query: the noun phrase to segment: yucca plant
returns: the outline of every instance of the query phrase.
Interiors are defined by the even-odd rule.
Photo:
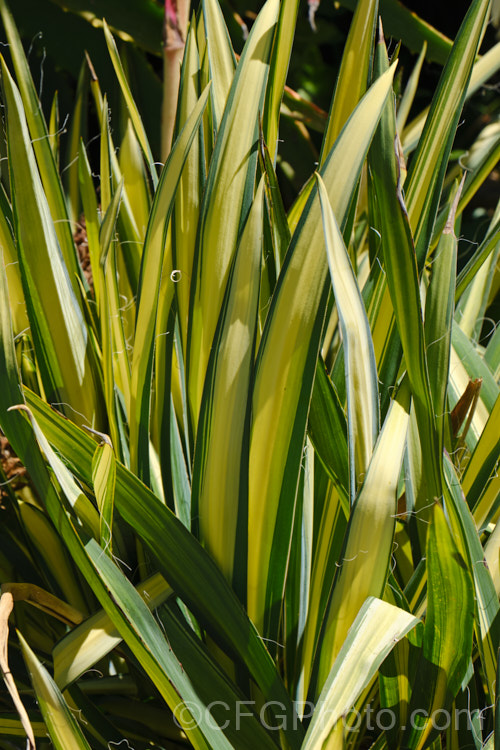
[[[457,275],[457,239],[463,214],[499,158],[499,123],[488,123],[465,153],[452,150],[464,103],[500,68],[500,45],[478,54],[490,10],[488,0],[473,0],[448,57],[430,107],[409,121],[426,47],[399,98],[394,97],[395,59],[389,60],[375,0],[358,0],[325,128],[317,169],[286,211],[278,182],[280,116],[298,0],[266,1],[237,60],[217,0],[205,0],[188,25],[171,151],[164,166],[156,163],[117,48],[106,24],[104,33],[123,99],[123,134],[117,151],[108,105],[92,66],[82,76],[70,132],[70,161],[60,170],[57,106],[45,120],[10,10],[0,1],[12,62],[1,60],[6,146],[0,193],[0,345],[3,524],[1,530],[0,662],[5,682],[0,727],[4,747],[53,743],[56,748],[157,747],[233,748],[498,747],[499,568],[499,334],[480,338],[486,306],[498,291],[500,204],[469,259]],[[81,135],[83,103],[91,95],[100,123],[99,180]],[[8,616],[18,634],[8,639]]]

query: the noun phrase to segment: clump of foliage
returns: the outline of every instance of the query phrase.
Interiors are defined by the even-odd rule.
[[[120,142],[115,143],[108,104],[94,69],[82,76],[70,132],[70,160],[61,169],[56,102],[46,123],[10,10],[0,2],[12,63],[0,60],[6,141],[0,189],[0,425],[3,432],[0,659],[7,691],[0,720],[5,747],[50,740],[56,748],[143,747],[247,748],[496,747],[500,590],[498,453],[500,334],[479,343],[486,306],[499,289],[500,205],[491,212],[483,238],[457,275],[457,243],[463,216],[499,158],[500,125],[490,121],[463,152],[452,151],[462,107],[500,68],[500,44],[478,55],[491,8],[486,0],[473,0],[447,58],[431,106],[410,120],[426,46],[399,97],[393,94],[398,51],[389,59],[375,0],[359,0],[353,17],[315,171],[286,211],[277,177],[282,119],[314,121],[315,109],[290,92],[283,98],[298,9],[298,0],[266,0],[237,59],[217,0],[205,0],[188,25],[177,100],[173,145],[164,166],[156,163],[113,36],[104,23],[104,34],[122,98]],[[85,102],[90,94],[99,120],[98,185],[81,132]],[[8,616],[16,623],[17,635],[8,639]]]

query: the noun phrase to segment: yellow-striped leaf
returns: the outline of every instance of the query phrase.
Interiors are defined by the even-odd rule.
[[[193,516],[199,519],[200,539],[217,562],[219,567],[238,592],[243,593],[246,583],[246,528],[237,528],[246,514],[249,408],[249,397],[256,336],[262,250],[263,212],[263,180],[261,180],[250,214],[242,234],[229,280],[226,302],[223,307],[206,381],[200,417],[193,478]]]
[[[355,497],[356,489],[362,481],[371,458],[379,427],[378,381],[373,344],[368,320],[360,290],[341,233],[330,205],[328,193],[321,177],[317,174],[318,184],[329,269],[338,312],[343,343],[346,381],[348,421],[350,477],[350,486],[351,498]]]
[[[268,315],[259,350],[253,395],[253,416],[250,448],[248,612],[260,630],[272,610],[275,618],[277,603],[281,601],[285,562],[287,553],[286,544],[290,530],[308,409],[318,352],[327,292],[326,286],[328,267],[322,234],[320,205],[314,190],[307,203],[290,245]],[[330,202],[340,224],[344,224],[360,170],[392,83],[394,67],[371,87],[354,112],[327,159],[321,173],[329,194]],[[276,551],[277,557],[271,565],[273,541],[280,505],[283,515],[279,542],[285,546]]]
[[[351,626],[362,604],[368,596],[381,596],[385,586],[391,556],[397,509],[397,497],[396,493],[405,446],[409,419],[409,389],[407,383],[403,383],[396,398],[392,403],[379,437],[363,484],[352,510],[337,571],[333,583],[333,590],[328,606],[318,648],[315,694],[321,690]]]
[[[340,728],[340,736],[330,742],[337,723],[346,716],[360,694],[374,676],[382,661],[400,639],[406,635],[418,622],[417,618],[405,611],[371,596],[364,603],[357,616],[337,658],[333,665],[317,703],[317,707],[301,750],[321,750],[327,746],[330,750],[343,748],[342,728]]]
[[[193,424],[197,422],[206,370],[229,272],[240,234],[252,200],[257,160],[258,115],[262,108],[269,65],[269,59],[279,7],[278,0],[267,0],[252,28],[239,62],[228,97],[210,165],[201,211],[191,296],[191,312],[189,338],[189,354],[187,364],[189,384],[188,390]]]

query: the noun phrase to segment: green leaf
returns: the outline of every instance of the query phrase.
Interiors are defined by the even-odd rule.
[[[445,472],[446,508],[460,553],[466,561],[474,582],[475,594],[474,600],[475,610],[475,624],[476,640],[487,681],[487,689],[491,693],[493,682],[495,678],[497,651],[500,644],[500,622],[498,618],[500,607],[492,577],[486,565],[482,563],[483,557],[491,556],[491,549],[485,555],[479,536],[475,521],[465,500],[456,472],[450,459],[446,458],[444,465]],[[496,556],[496,566],[498,571],[498,546]]]
[[[139,269],[145,228],[136,226],[136,213],[132,209],[126,188],[124,188],[122,194],[122,201],[120,213],[121,244],[120,248],[126,268],[127,275],[134,296],[138,287]],[[103,126],[102,130],[107,133],[106,141],[101,141],[101,165],[104,172],[101,176],[101,180],[111,171],[111,177],[108,181],[111,190],[111,181],[116,188],[122,181],[123,177],[115,147],[112,140],[109,124],[104,121],[104,98],[100,90],[99,81],[87,56],[88,64],[91,69],[91,90],[93,95],[98,116]],[[105,183],[104,190],[109,186]]]
[[[37,441],[52,469],[59,485],[67,500],[74,514],[72,519],[75,524],[84,529],[85,533],[99,539],[99,516],[94,506],[73,479],[62,461],[50,446],[42,432],[32,417],[27,405],[22,404],[10,407],[9,411],[21,410],[27,413],[32,423]]]
[[[406,202],[408,207],[409,221],[414,234],[418,269],[421,270],[426,259],[439,204],[443,182],[452,146],[465,98],[473,66],[488,18],[489,8],[489,0],[473,0],[456,38],[433,99],[417,149],[413,157],[405,184]]]
[[[221,123],[228,96],[233,80],[236,67],[236,60],[229,35],[219,3],[214,0],[203,0],[203,20],[205,29],[210,77],[213,83],[211,90],[213,128],[217,131]]]
[[[7,283],[11,305],[11,313],[13,321],[14,332],[17,334],[29,327],[29,324],[27,316],[21,277],[18,260],[18,254],[13,234],[12,212],[6,196],[3,189],[0,189],[0,244],[7,277]]]
[[[398,642],[381,666],[379,673],[379,681],[381,708],[391,710],[391,717],[395,718],[394,726],[384,731],[387,743],[391,750],[400,747],[401,727],[405,726],[408,719],[408,708],[411,695],[411,686],[410,682],[412,673],[410,667],[410,643],[408,638]]]
[[[454,233],[455,214],[463,183],[463,179],[450,204],[448,220],[435,252],[431,273],[431,280],[427,291],[425,311],[425,338],[430,390],[435,413],[440,455],[443,451],[447,390],[449,371],[452,323],[454,308],[454,294],[456,274],[457,250],[457,239]]]
[[[78,79],[74,105],[69,128],[68,141],[66,152],[66,166],[65,183],[68,199],[68,210],[73,226],[78,226],[81,209],[81,199],[79,193],[79,165],[78,161],[80,144],[80,140],[85,138],[88,109],[87,104],[87,98],[89,87],[88,66],[84,60],[81,67]]]
[[[378,0],[363,0],[357,3],[344,49],[337,83],[331,105],[327,127],[324,136],[320,158],[320,165],[322,165],[346,122],[367,89],[371,59],[373,54],[373,42],[378,9]]]
[[[144,239],[150,211],[151,199],[148,188],[148,182],[140,145],[130,119],[128,119],[125,134],[122,140],[119,153],[119,164],[124,183],[124,191],[127,196],[131,212],[134,218],[140,238]]]
[[[203,145],[203,122],[198,135],[194,139],[181,175],[175,201],[172,223],[173,267],[178,273],[175,287],[183,356],[186,357],[189,313],[189,299],[196,239],[197,226],[204,182]],[[182,69],[177,107],[177,128],[184,126],[200,95],[199,87],[200,63],[196,40],[195,24],[191,24],[188,33]]]
[[[403,735],[402,746],[409,748],[423,748],[437,730],[433,727],[433,713],[438,709],[448,709],[457,693],[468,666],[472,651],[472,635],[474,616],[474,587],[468,567],[459,553],[443,511],[440,505],[434,504],[428,534],[426,555],[428,580],[427,607],[422,648],[417,669],[417,680],[414,686],[410,706],[410,713],[414,719]]]
[[[122,639],[111,620],[104,610],[100,610],[74,628],[56,644],[53,651],[54,667],[54,679],[60,690],[64,690],[73,682],[121,643]],[[164,577],[157,573],[141,583],[137,588],[149,609],[153,610],[173,594],[173,589],[165,582]]]
[[[29,672],[39,706],[51,739],[56,750],[91,750],[78,723],[71,712],[56,684],[24,639],[22,635],[18,632],[22,653]]]
[[[202,94],[177,140],[162,171],[151,210],[143,251],[138,300],[137,318],[132,363],[131,385],[130,438],[131,466],[149,481],[149,428],[152,372],[156,329],[156,320],[162,273],[170,275],[173,271],[171,257],[164,267],[164,255],[167,229],[174,202],[177,185],[191,145],[200,123],[203,112],[207,102],[209,91],[207,87]],[[170,280],[168,291],[172,299],[174,282]]]
[[[114,498],[116,471],[115,459],[112,446],[105,440],[96,449],[93,459],[92,466],[92,477],[95,495],[100,515],[100,542],[102,547],[108,556],[112,557],[112,535],[113,513]]]
[[[452,355],[459,359],[467,374],[471,379],[478,378],[482,380],[480,395],[480,399],[486,407],[481,415],[483,423],[483,427],[493,408],[499,393],[499,386],[495,380],[491,371],[488,365],[480,354],[477,348],[454,321],[452,329]],[[482,426],[478,433],[481,434]]]
[[[500,746],[500,666],[497,666],[497,673],[495,687],[495,716],[494,739],[494,750],[498,750]],[[497,655],[497,665],[500,665],[500,660],[498,652]]]
[[[269,152],[265,143],[261,142],[259,164],[265,180],[265,191],[267,212],[269,217],[272,244],[274,253],[274,270],[277,277],[283,264],[284,258],[290,242],[291,235],[277,177]],[[261,311],[268,300],[261,300]],[[270,263],[265,257],[265,262]]]
[[[455,302],[459,300],[469,285],[472,283],[481,267],[498,247],[500,239],[500,218],[491,229],[467,263],[458,274],[455,295]]]
[[[313,555],[309,589],[309,600],[301,653],[301,665],[297,695],[299,700],[306,700],[313,663],[326,610],[330,598],[332,583],[332,572],[336,567],[341,556],[348,520],[349,505],[347,493],[345,499],[329,481],[324,491],[323,502],[319,504],[317,495],[321,491],[317,481],[320,475],[317,467],[315,467],[315,503],[313,508],[314,522]]]
[[[225,735],[231,732],[227,723],[220,728],[214,722],[209,710],[199,698],[194,681],[195,668],[192,676],[186,673],[163,632],[139,594],[94,539],[84,540],[70,521],[63,508],[58,509],[58,527],[74,559],[118,631],[177,718],[195,748],[206,750],[210,747],[223,749],[235,747]],[[62,466],[50,447],[31,412],[25,407],[37,439],[69,501],[78,493],[78,488],[68,469]],[[49,511],[57,514],[57,508],[51,507]]]
[[[276,702],[287,715],[288,739],[293,748],[300,746],[301,728],[294,718],[294,710],[290,699],[262,640],[247,616],[233,591],[209,555],[176,517],[140,480],[121,464],[117,462],[116,468],[115,509],[151,550],[164,577],[214,638],[229,647],[230,651],[243,660],[267,700]],[[91,465],[96,443],[87,434],[49,407],[34,394],[26,392],[28,402],[48,440],[62,453],[76,475],[86,483],[91,483]],[[196,576],[191,575],[194,568]]]
[[[102,555],[102,551],[94,541],[90,540],[85,546],[86,551],[101,580],[113,598],[113,607],[101,602],[127,643],[137,655],[155,683],[195,748],[216,748],[222,750],[235,746],[225,735],[227,728],[219,728],[199,697],[191,677],[185,671],[168,641],[168,634],[164,634],[140,595],[110,559]],[[123,628],[121,620],[127,621],[127,628]],[[121,616],[117,616],[116,610],[120,611]]]
[[[79,293],[77,277],[83,282],[84,278],[78,261],[67,211],[65,198],[49,139],[49,133],[38,96],[34,85],[20,38],[12,16],[6,2],[2,0],[0,4],[0,12],[7,37],[19,88],[22,105],[31,137],[27,141],[24,132],[22,140],[31,145],[38,165],[40,178],[47,201],[48,211],[54,223],[54,232],[57,237],[68,273],[70,284],[75,295]],[[17,139],[22,131],[16,126]]]
[[[58,133],[59,129],[59,113],[58,94],[56,90],[52,103],[49,122],[49,131],[48,136],[50,147],[52,151],[55,163],[56,163],[56,168],[59,169],[59,137]]]
[[[353,111],[366,91],[369,80],[369,72],[373,50],[373,42],[378,6],[378,0],[363,0],[356,5],[354,15],[344,49],[339,74],[331,104],[323,140],[318,164],[322,167],[335,142]],[[304,206],[313,186],[312,177],[304,186],[290,213],[289,220],[291,231],[295,230],[298,214]]]
[[[99,269],[100,259],[100,248],[99,235],[100,225],[98,217],[98,205],[90,165],[84,145],[81,141],[79,145],[78,162],[78,179],[83,211],[85,216],[85,222],[90,260],[92,269]],[[100,277],[100,273],[96,273],[93,279],[94,283],[94,293],[97,305],[99,304],[101,294]]]
[[[99,277],[99,291],[98,310],[100,325],[104,390],[111,438],[118,455],[127,455],[127,446],[122,444],[116,398],[116,391],[118,387],[124,398],[126,413],[130,407],[130,371],[120,309],[116,262],[115,241],[115,231],[122,194],[122,181],[113,196],[109,195],[109,203],[99,231],[100,257],[98,266],[94,270],[95,276]],[[104,188],[102,194],[103,206],[105,203]],[[101,143],[107,139],[103,136]]]
[[[441,493],[440,451],[427,367],[424,330],[417,266],[413,240],[402,190],[399,160],[395,150],[395,115],[393,102],[389,101],[382,116],[369,157],[374,192],[378,207],[379,225],[378,230],[382,238],[381,246],[387,282],[409,378],[418,424],[425,469],[424,484],[420,493],[422,506],[428,506],[428,498],[440,497]],[[385,45],[382,41],[377,47],[377,64],[379,72],[385,70],[388,63]],[[382,334],[388,330],[388,322],[385,316],[382,320]]]
[[[337,394],[332,384],[321,358],[317,365],[309,413],[309,421],[308,432],[318,457],[331,478],[337,485],[342,497],[345,501],[344,507],[347,514],[349,510],[349,475],[346,418]]]
[[[189,530],[191,526],[191,481],[185,456],[184,455],[182,442],[177,419],[173,411],[173,406],[171,406],[172,412],[172,417],[170,421],[170,443],[171,449],[172,481],[174,501],[177,516]]]
[[[90,5],[88,0],[52,0],[59,6],[85,18],[93,27],[101,27],[105,18],[113,29],[115,33],[125,41],[133,41],[147,51],[157,55],[161,55],[161,30],[163,18],[163,10],[152,0],[129,0],[125,6],[120,0],[100,0],[98,8]]]
[[[15,228],[18,244],[19,258],[32,334],[41,378],[47,399],[53,402],[63,403],[66,410],[74,409],[83,414],[90,424],[100,424],[102,417],[101,395],[97,369],[83,315],[69,275],[68,266],[64,265],[54,223],[41,182],[32,147],[20,95],[2,58],[2,76],[7,114],[11,187]]]
[[[20,721],[6,716],[0,716],[0,735],[6,737],[25,737],[25,731]],[[47,728],[44,722],[40,721],[30,721],[35,738],[43,739],[47,737]]]
[[[475,519],[481,529],[484,525],[487,518],[493,511],[493,507],[487,507],[480,500],[482,492],[494,475],[497,466],[500,448],[500,436],[497,431],[500,418],[500,395],[499,395],[492,410],[466,467],[461,484],[469,506],[473,509]]]
[[[466,101],[470,98],[493,76],[500,66],[500,43],[497,43],[483,55],[477,58],[474,65],[466,94]],[[429,113],[429,107],[426,107],[405,130],[402,137],[404,152],[406,154],[414,150],[417,145]],[[451,50],[451,42],[448,49]],[[442,60],[444,65],[445,59]]]
[[[298,700],[300,695],[295,686],[297,682],[300,691],[304,668],[303,657],[311,591],[314,542],[315,488],[319,485],[316,479],[314,450],[310,441],[306,438],[303,463],[299,485],[297,511],[294,521],[293,534],[285,593],[285,605],[283,609],[283,636],[285,647],[286,662],[283,669],[290,693]]]
[[[107,45],[113,66],[133,124],[136,135],[143,151],[145,160],[148,167],[153,185],[156,189],[158,182],[158,178],[156,168],[142,120],[132,95],[120,58],[114,39],[105,20],[103,19],[103,27]]]
[[[396,124],[398,133],[401,134],[405,125],[415,98],[418,88],[419,79],[427,50],[427,44],[424,40],[419,56],[406,85],[404,92],[398,107]]]
[[[0,392],[0,422],[2,431],[7,437],[14,450],[28,468],[32,479],[38,486],[45,501],[50,502],[53,492],[45,466],[36,445],[33,434],[26,422],[19,418],[19,414],[8,410],[9,408],[23,401],[13,338],[5,271],[3,264],[0,260],[0,381],[2,385]],[[34,531],[34,537],[37,541],[35,547],[43,551],[44,559],[53,564],[57,583],[68,602],[83,612],[87,608],[79,588],[75,586],[69,571],[70,567],[55,529],[40,511],[35,511],[26,504],[26,509],[21,505],[20,514],[26,528]]]
[[[500,326],[497,326],[488,343],[484,356],[484,362],[488,365],[496,380],[500,382]]]
[[[426,41],[428,48],[428,59],[444,65],[451,49],[452,43],[447,37],[397,0],[380,0],[380,13],[382,17],[386,34],[398,39],[402,39],[404,44],[415,53],[419,53],[422,47],[422,43]],[[354,10],[356,6],[355,0],[342,0],[342,5]]]
[[[81,591],[75,580],[74,570],[63,542],[58,535],[53,525],[45,513],[28,502],[20,502],[18,506],[19,515],[23,527],[32,542],[33,546],[49,572],[50,577],[55,581],[54,591],[81,612],[85,612],[87,607]]]
[[[280,5],[280,9],[271,58],[270,65],[269,80],[266,92],[266,100],[264,105],[263,122],[264,139],[267,145],[272,162],[275,162],[278,146],[279,123],[281,104],[289,66],[299,5],[299,0],[284,0]]]

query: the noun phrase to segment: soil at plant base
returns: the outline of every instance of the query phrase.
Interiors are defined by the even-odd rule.
[[[10,444],[5,436],[0,435],[0,464],[4,475],[9,482],[16,478],[16,481],[22,480],[27,474],[26,469],[21,462],[15,453]],[[6,494],[0,484],[0,498]]]
[[[92,294],[94,295],[93,279],[87,235],[85,216],[82,214],[79,218],[77,228],[73,236],[78,253],[79,261],[85,277]]]

